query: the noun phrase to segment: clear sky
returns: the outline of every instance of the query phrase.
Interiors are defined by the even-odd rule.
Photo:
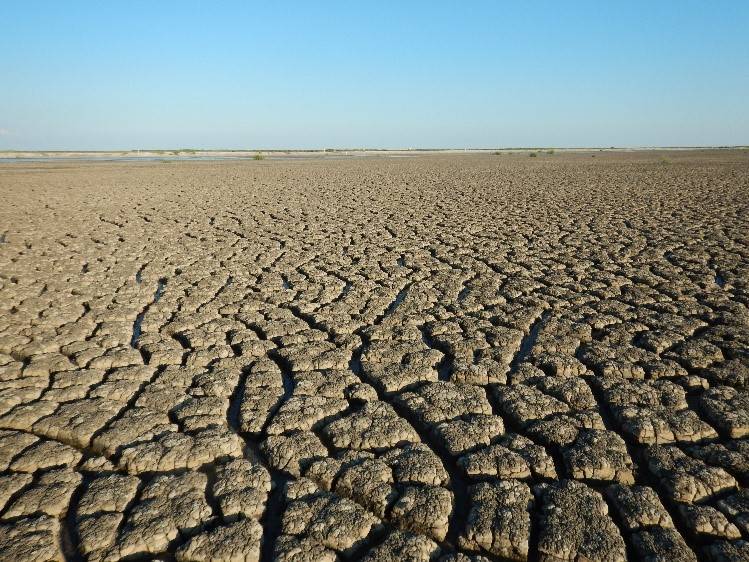
[[[475,2],[292,2],[145,2],[7,1],[0,3],[0,149],[242,148],[726,145],[749,144],[749,0],[707,0]]]

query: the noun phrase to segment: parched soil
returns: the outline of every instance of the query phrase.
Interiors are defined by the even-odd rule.
[[[0,559],[13,561],[82,560],[486,561],[748,560],[749,550],[749,155],[744,151],[674,153],[487,155],[209,163],[46,163],[0,165]]]

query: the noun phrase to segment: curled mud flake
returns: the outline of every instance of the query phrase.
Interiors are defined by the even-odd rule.
[[[395,501],[399,494],[395,487],[391,468],[381,460],[372,458],[365,458],[359,462],[341,469],[337,477],[333,491],[337,494],[355,501],[366,508],[380,518],[384,518],[388,507]]]
[[[749,436],[749,394],[731,387],[721,386],[712,388],[705,392],[701,398],[700,403],[706,415],[711,422],[730,437],[736,439]]]
[[[25,488],[32,482],[33,478],[32,474],[22,473],[9,473],[11,474],[0,475],[0,510],[4,509],[10,499],[16,495],[16,493]]]
[[[691,533],[702,538],[738,539],[742,537],[739,529],[727,519],[725,515],[711,506],[701,505],[679,505],[679,512],[682,518],[684,525]]]
[[[471,505],[465,525],[465,529],[460,537],[460,546],[470,551],[481,552],[512,560],[526,560],[529,554],[531,525],[531,510],[533,503],[533,497],[527,484],[514,480],[501,480],[494,483],[480,483],[470,488],[470,501]]]
[[[691,503],[698,502],[727,490],[736,489],[737,481],[723,469],[710,466],[699,460],[690,457],[674,446],[659,446],[650,448],[647,454],[649,470],[658,478],[670,497],[676,502]]]
[[[542,560],[570,560],[583,559],[614,562],[626,560],[624,540],[609,514],[607,505],[599,493],[578,482],[566,480],[546,486],[541,493],[541,525],[538,548]]]
[[[261,524],[252,519],[241,519],[235,522],[201,533],[193,537],[176,551],[176,559],[180,562],[233,562],[237,561],[250,562],[256,562],[260,560],[260,551],[263,530]]]
[[[119,466],[132,473],[155,472],[163,472],[182,469],[193,469],[227,458],[240,458],[243,454],[244,443],[238,435],[225,427],[211,427],[197,431],[195,434],[188,434],[169,432],[149,442],[135,444],[123,449],[119,461]]]
[[[275,435],[294,430],[308,431],[317,426],[321,421],[344,411],[348,406],[348,401],[341,399],[329,398],[322,396],[291,396],[279,409],[266,429],[268,434]]]
[[[665,561],[670,560],[678,560],[688,562],[697,562],[698,559],[694,551],[690,549],[682,536],[674,528],[653,527],[643,529],[634,533],[631,538],[635,554],[643,560]]]
[[[736,493],[718,501],[717,506],[735,525],[745,533],[749,530],[749,489],[743,488]]]
[[[282,519],[282,534],[303,537],[318,545],[344,555],[349,555],[361,548],[372,531],[381,527],[381,521],[354,502],[330,493],[317,490],[313,486],[307,488],[306,493],[290,498]],[[296,490],[292,496],[299,494]]]
[[[652,488],[644,486],[630,486],[615,484],[606,489],[606,495],[611,501],[617,514],[625,529],[631,531],[654,526],[665,528],[673,528],[674,524],[668,512],[661,502],[657,494]]]
[[[155,555],[166,551],[170,543],[180,535],[196,534],[211,517],[212,511],[205,498],[206,477],[202,473],[191,472],[178,476],[159,476],[145,486],[139,497],[136,505],[128,515],[118,541],[110,549],[121,557],[150,554]]]
[[[328,450],[314,433],[300,431],[284,435],[272,435],[263,441],[260,448],[273,468],[297,477],[301,475],[302,470],[316,459],[328,456]]]
[[[13,471],[32,473],[40,470],[63,466],[70,467],[75,467],[82,458],[82,454],[79,450],[59,442],[53,441],[41,441],[36,443],[27,449],[12,462],[9,468]]]
[[[424,536],[400,530],[394,530],[388,534],[385,540],[378,545],[371,548],[363,559],[364,562],[398,562],[402,560],[410,560],[414,562],[430,562],[437,557],[441,549],[435,542]]]
[[[33,515],[39,513],[55,517],[62,516],[67,512],[71,498],[82,479],[81,475],[69,469],[57,469],[44,473],[19,495],[10,501],[3,515],[4,518],[8,518]]]
[[[478,447],[488,445],[504,433],[504,424],[502,418],[498,416],[480,414],[467,416],[467,418],[442,423],[435,427],[434,432],[435,436],[444,446],[452,456],[458,456]]]
[[[420,440],[419,436],[409,422],[398,415],[391,405],[385,402],[373,401],[365,404],[360,410],[332,422],[322,428],[322,432],[336,448],[345,449],[381,450]]]
[[[633,463],[629,456],[625,442],[619,435],[611,431],[601,430],[582,430],[578,436],[577,440],[565,450],[563,454],[568,471],[574,479],[614,480],[624,484],[634,484]]]
[[[262,465],[243,459],[238,459],[218,467],[215,482],[213,486],[213,495],[218,502],[223,518],[229,522],[240,517],[250,517],[259,520],[264,514],[268,496],[272,487],[271,475]]]
[[[553,459],[545,448],[520,435],[514,434],[507,434],[495,443],[486,447],[477,450],[460,458],[457,463],[469,477],[480,479],[487,477],[526,479],[532,476],[539,478],[557,478],[557,473]]]
[[[58,538],[59,534],[59,522],[58,518],[43,515],[20,519],[10,523],[0,522],[0,552],[9,560],[15,560],[19,562],[39,562],[48,561],[61,562],[66,559],[60,547]]]
[[[447,535],[450,515],[453,509],[453,496],[451,492],[443,488],[437,487],[422,487],[408,486],[402,493],[391,509],[391,517],[401,528],[419,533],[430,537],[437,541],[443,541]]]
[[[402,394],[396,399],[421,423],[427,425],[435,424],[457,418],[464,415],[478,414],[489,415],[493,413],[491,407],[482,388],[471,385],[443,382],[427,383],[415,391]]]

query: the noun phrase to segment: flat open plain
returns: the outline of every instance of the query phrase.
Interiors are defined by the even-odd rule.
[[[737,151],[598,153],[378,157],[337,160],[145,163],[14,163],[0,166],[0,557],[14,562],[60,560],[486,561],[749,560],[749,153]]]

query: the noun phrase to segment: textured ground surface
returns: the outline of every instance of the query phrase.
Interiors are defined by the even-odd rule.
[[[654,154],[465,156],[291,162],[7,165],[0,168],[0,555],[3,560],[406,560],[748,560],[749,545],[749,158],[745,152],[670,154],[666,162]]]

